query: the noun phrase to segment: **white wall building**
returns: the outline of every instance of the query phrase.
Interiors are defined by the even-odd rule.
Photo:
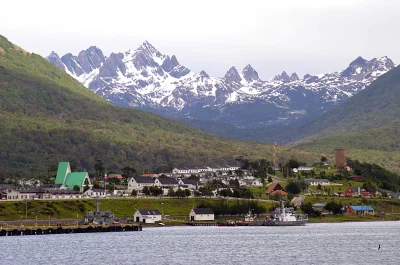
[[[304,179],[305,183],[306,183],[312,186],[316,186],[321,185],[321,186],[326,185],[330,185],[329,180],[325,179],[320,179],[306,178],[308,179]]]
[[[90,189],[84,192],[85,195],[90,197],[91,198],[101,198],[106,197],[106,194],[104,190],[102,189]]]
[[[190,221],[212,221],[216,218],[214,218],[214,214],[211,208],[193,208],[189,214],[189,217]]]
[[[162,221],[162,216],[158,209],[154,209],[152,210],[137,210],[134,215],[134,218],[135,222],[150,223],[154,223],[158,221]]]
[[[155,186],[155,182],[154,182],[153,178],[149,177],[133,177],[129,179],[127,188],[128,192],[132,192],[132,190],[141,191],[142,191],[145,186],[149,187],[154,186]]]

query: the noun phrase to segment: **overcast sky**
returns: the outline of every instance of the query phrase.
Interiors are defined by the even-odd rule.
[[[137,48],[144,40],[148,40],[163,54],[176,55],[180,63],[197,72],[204,69],[211,76],[223,76],[228,69],[234,65],[240,70],[249,63],[258,71],[261,79],[268,80],[284,70],[289,73],[296,72],[301,76],[306,73],[315,74],[343,69],[359,55],[367,59],[388,55],[396,64],[400,62],[399,47],[400,33],[400,0],[287,0],[265,1],[247,0],[229,1],[207,0],[168,0],[99,1],[86,0],[50,1],[14,0],[1,2],[0,34],[29,51],[45,56],[54,50],[61,56],[69,52],[77,55],[79,51],[93,45],[98,46],[107,56],[112,52],[123,52],[131,48]]]

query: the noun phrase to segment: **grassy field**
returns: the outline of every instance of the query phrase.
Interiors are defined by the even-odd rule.
[[[268,200],[270,199],[268,195],[265,193],[268,187],[268,183],[267,182],[266,187],[246,187],[249,189],[253,192],[255,198],[258,199],[264,199]]]
[[[26,203],[21,201],[21,202],[4,201],[0,202],[0,221],[15,220],[24,219],[27,208],[27,219],[46,219],[73,218],[82,217],[87,211],[95,209],[95,200],[58,200],[56,201],[30,201]],[[155,198],[139,199],[125,198],[123,199],[102,199],[100,206],[101,210],[111,210],[116,217],[132,217],[134,213],[138,209],[157,209],[165,215],[170,215],[174,217],[187,218],[191,209],[206,200],[212,200],[214,199],[194,198],[179,199],[163,198]],[[258,202],[269,210],[273,203],[263,201]],[[233,203],[237,200],[229,200],[229,203]]]

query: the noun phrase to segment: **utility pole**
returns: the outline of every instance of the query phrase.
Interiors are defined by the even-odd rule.
[[[25,218],[27,221],[27,212],[28,204],[28,200],[26,198],[25,202],[26,200],[26,218]]]
[[[107,178],[106,180],[107,174],[105,170],[105,175],[103,179],[104,183],[104,187],[105,197],[107,196],[106,183],[107,185]]]

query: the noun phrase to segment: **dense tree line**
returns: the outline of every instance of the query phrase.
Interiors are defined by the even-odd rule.
[[[213,210],[214,214],[219,216],[224,215],[237,215],[242,216],[246,214],[250,211],[255,214],[265,213],[268,210],[264,206],[260,205],[257,200],[237,200],[233,202],[229,200],[224,199],[204,201],[197,205],[198,208],[210,208]]]
[[[398,190],[400,183],[400,177],[398,174],[391,172],[384,168],[378,165],[374,164],[367,163],[363,163],[357,160],[352,160],[351,158],[347,158],[347,163],[353,170],[355,175],[363,175],[366,179],[365,187],[373,190],[376,188],[373,183],[377,184],[379,188],[391,190]]]

